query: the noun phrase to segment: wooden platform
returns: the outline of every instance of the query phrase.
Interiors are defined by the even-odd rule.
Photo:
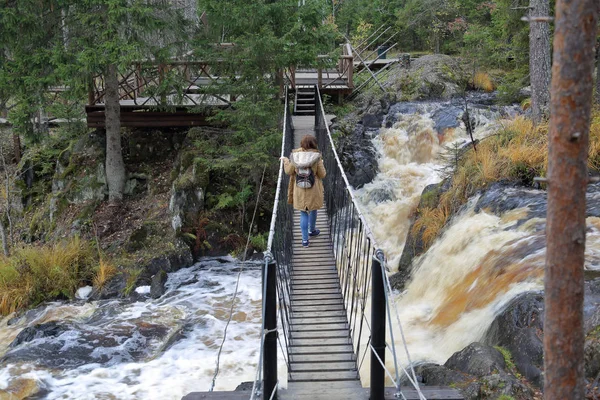
[[[121,127],[182,127],[205,126],[215,126],[215,121],[209,121],[209,116],[213,114],[220,106],[215,106],[202,112],[194,111],[194,107],[178,107],[169,111],[162,111],[156,110],[156,106],[144,105],[146,106],[129,104],[130,101],[121,101]],[[89,128],[105,128],[105,112],[104,105],[86,106],[87,124]]]

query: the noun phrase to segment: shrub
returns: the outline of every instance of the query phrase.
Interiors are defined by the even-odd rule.
[[[492,80],[488,74],[484,72],[476,72],[473,78],[473,85],[475,89],[479,89],[487,92],[491,92],[496,88]]]
[[[33,246],[15,249],[11,257],[0,257],[0,314],[6,315],[23,308],[36,305],[47,300],[72,298],[79,287],[91,282],[93,274],[93,269],[96,264],[95,252],[89,242],[75,238],[70,240],[51,245]]]

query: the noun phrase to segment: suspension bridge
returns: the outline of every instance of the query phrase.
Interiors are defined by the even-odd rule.
[[[299,213],[287,204],[288,179],[280,166],[274,207],[263,273],[263,313],[260,357],[252,392],[214,392],[190,393],[184,400],[208,399],[323,400],[349,399],[364,400],[402,399],[406,400],[441,399],[464,399],[458,391],[448,387],[420,386],[412,365],[387,277],[385,254],[378,246],[357,202],[337,154],[323,107],[319,86],[297,87],[292,105],[286,89],[281,156],[287,156],[305,134],[315,135],[326,167],[324,208],[318,212],[317,227],[322,233],[311,241],[310,248],[302,248],[300,238]],[[278,376],[278,349],[287,369],[287,377]],[[287,385],[286,389],[278,389],[285,380]]]

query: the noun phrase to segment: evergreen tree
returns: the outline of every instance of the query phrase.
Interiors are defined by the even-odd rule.
[[[121,149],[119,88],[119,73],[129,70],[134,61],[140,62],[147,60],[153,63],[165,62],[180,54],[190,36],[188,29],[190,20],[184,18],[182,8],[173,6],[169,1],[161,0],[148,1],[142,0],[64,0],[61,5],[65,28],[68,32],[68,39],[60,46],[55,46],[55,59],[61,78],[77,96],[82,97],[89,87],[91,77],[104,75],[104,98],[106,121],[106,173],[109,192],[109,201],[118,203],[123,197],[126,175]]]

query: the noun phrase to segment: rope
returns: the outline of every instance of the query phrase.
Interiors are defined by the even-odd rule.
[[[241,275],[244,270],[244,264],[243,264],[237,276],[236,284],[227,322],[225,327],[222,341],[219,348],[216,363],[216,367],[209,392],[213,391],[215,386],[217,377],[220,371],[220,360],[222,352],[227,335],[228,328],[232,319],[234,309],[237,298]],[[244,252],[243,262],[246,262],[246,255],[254,222],[263,185],[266,168],[266,164],[263,171],[256,202],[253,215],[249,229],[249,233]]]

